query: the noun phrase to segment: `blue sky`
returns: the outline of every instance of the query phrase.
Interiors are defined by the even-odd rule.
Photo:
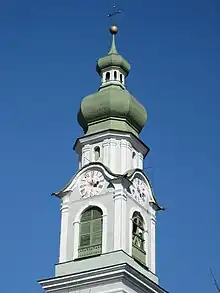
[[[91,1],[49,0],[45,1],[9,0],[0,3],[0,114],[1,136],[0,169],[1,185],[1,207],[0,220],[1,238],[0,245],[1,275],[0,292],[42,292],[35,280],[54,276],[54,264],[58,261],[60,219],[58,199],[50,197],[50,193],[61,188],[77,170],[77,155],[71,150],[76,138],[82,134],[76,118],[80,102],[83,97],[97,90],[99,83],[99,78],[95,71],[96,60],[107,53],[110,44],[109,21],[105,15],[111,11],[112,1]],[[117,20],[120,28],[117,43],[118,51],[131,62],[132,69],[127,81],[129,90],[144,104],[148,111],[148,123],[142,132],[141,137],[151,150],[144,165],[149,168],[155,192],[160,203],[168,209],[158,215],[157,244],[157,266],[161,286],[172,292],[194,292],[207,293],[216,292],[208,270],[211,266],[220,283],[219,188],[220,141],[219,137],[220,121],[219,115],[220,41],[219,35],[220,25],[220,2],[216,0],[166,0],[145,0],[131,1],[119,0],[118,4],[126,12]]]

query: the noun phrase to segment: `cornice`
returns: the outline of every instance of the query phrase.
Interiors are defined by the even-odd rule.
[[[118,130],[104,130],[106,131],[101,131],[97,133],[82,136],[77,139],[73,147],[73,149],[77,152],[79,152],[80,147],[78,146],[82,145],[86,145],[88,142],[92,143],[99,142],[107,138],[124,139],[128,139],[134,146],[136,148],[140,149],[144,157],[147,155],[150,150],[148,146],[140,139],[137,137],[131,132],[126,132]]]
[[[56,277],[54,278],[43,280],[38,281],[38,282],[46,292],[53,292],[57,290],[61,290],[70,289],[74,291],[74,289],[78,291],[81,288],[89,288],[89,287],[108,284],[108,283],[121,282],[125,284],[129,287],[138,292],[149,293],[166,293],[168,292],[158,285],[126,263],[111,266],[97,269],[69,275]]]

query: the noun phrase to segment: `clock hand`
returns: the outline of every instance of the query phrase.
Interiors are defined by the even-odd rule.
[[[92,186],[93,186],[93,178],[92,180],[88,180],[89,185]]]
[[[99,182],[98,180],[93,186],[96,187],[98,186]]]

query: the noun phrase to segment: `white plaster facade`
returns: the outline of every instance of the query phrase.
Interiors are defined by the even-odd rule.
[[[140,212],[144,221],[144,234],[146,257],[146,265],[150,271],[154,274],[156,273],[155,262],[155,211],[150,203],[155,201],[148,181],[141,171],[134,171],[131,176],[117,178],[114,174],[110,173],[101,163],[90,163],[78,172],[77,174],[65,188],[62,192],[61,197],[62,201],[61,214],[60,252],[59,263],[75,260],[78,258],[79,235],[80,217],[84,210],[91,206],[97,206],[102,210],[103,216],[102,251],[103,254],[119,250],[122,250],[132,257],[132,217],[135,211]],[[80,178],[89,170],[98,170],[103,173],[105,180],[105,186],[99,195],[82,199],[79,190],[79,186]],[[132,185],[132,180],[137,176],[143,179],[147,185],[149,191],[146,203],[142,205],[134,199],[128,186]]]
[[[155,229],[156,221],[155,210],[156,202],[149,181],[143,171],[143,160],[149,150],[135,135],[109,131],[84,137],[78,139],[74,147],[79,155],[79,170],[62,190],[56,194],[61,200],[61,222],[59,262],[56,266],[55,279],[39,281],[43,288],[48,292],[66,293],[73,292],[105,293],[112,292],[134,293],[139,292],[165,292],[158,284],[158,279],[156,275],[155,248]],[[84,210],[92,206],[99,207],[102,211],[102,255],[81,259],[78,254],[81,216]],[[143,218],[144,226],[144,248],[146,252],[145,267],[132,258],[132,235],[133,223],[132,219],[134,212],[139,212]],[[104,186],[99,194],[91,197],[82,198],[79,189],[81,179],[88,170],[100,171],[105,178]],[[146,201],[143,205],[135,199],[130,189],[133,181],[137,177],[145,182],[148,192]],[[88,275],[92,271],[94,280],[88,284]],[[112,266],[111,270],[104,274],[99,272],[108,267]],[[76,274],[79,278],[78,284],[74,281]],[[116,270],[114,269],[127,264],[123,269]],[[98,159],[96,152],[99,146]],[[141,282],[141,274],[145,276]],[[128,280],[133,279],[131,284]],[[66,279],[66,275],[71,276]]]
[[[123,174],[128,171],[132,169],[143,169],[143,162],[145,156],[149,150],[141,141],[132,134],[128,134],[108,131],[109,132],[105,132],[96,134],[78,139],[75,145],[75,149],[79,155],[79,169],[92,162],[101,162],[114,173],[119,174]],[[95,154],[95,150],[98,146],[100,150],[100,156],[97,161]]]
[[[118,252],[100,257],[100,266],[88,260],[84,260],[84,264],[77,262],[74,268],[73,263],[65,263],[61,269],[59,264],[56,268],[56,273],[57,277],[53,279],[43,280],[39,281],[39,282],[44,290],[49,293],[53,292],[62,293],[105,293],[165,293],[166,291],[157,285],[156,278],[153,282],[142,268],[139,269],[132,261],[132,259],[128,259],[120,250]],[[65,274],[65,271],[68,271],[72,269],[73,274]],[[86,264],[90,269],[83,271]]]

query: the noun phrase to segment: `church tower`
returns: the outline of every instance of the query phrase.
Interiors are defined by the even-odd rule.
[[[126,88],[126,78],[130,71],[130,64],[117,51],[115,43],[115,37],[119,28],[113,25],[110,29],[112,36],[112,43],[109,53],[98,60],[96,69],[102,80],[98,91],[86,97],[82,100],[78,114],[78,121],[85,134],[76,140],[74,148],[78,155],[79,161],[78,171],[62,189],[53,194],[61,200],[61,224],[59,262],[55,267],[55,278],[38,281],[46,292],[67,293],[137,293],[159,293],[167,292],[158,285],[158,278],[156,274],[155,249],[155,238],[156,212],[161,210],[154,195],[149,179],[143,171],[143,162],[149,151],[148,147],[139,139],[139,134],[147,121],[147,113],[144,107],[138,101]]]

